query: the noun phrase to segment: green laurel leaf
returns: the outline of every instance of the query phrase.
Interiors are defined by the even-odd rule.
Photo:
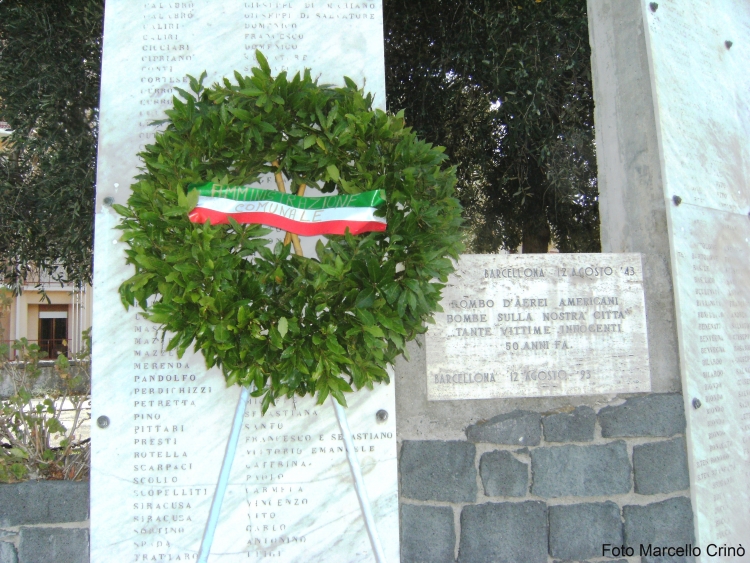
[[[288,322],[286,318],[285,317],[281,317],[278,322],[278,328],[277,326],[278,331],[282,338],[283,339],[287,333],[288,331]]]

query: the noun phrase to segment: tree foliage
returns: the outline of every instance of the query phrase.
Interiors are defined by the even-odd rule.
[[[9,139],[9,149],[0,154],[0,275],[9,283],[17,287],[32,274],[34,268],[56,273],[60,280],[75,283],[90,282],[93,241],[93,214],[97,121],[99,94],[103,0],[0,0],[0,120],[8,122],[14,132]]]
[[[406,109],[407,122],[425,137],[447,147],[447,153],[458,166],[459,194],[474,235],[473,250],[492,253],[500,247],[513,251],[522,243],[524,252],[546,252],[550,238],[562,252],[596,252],[600,250],[595,155],[593,141],[593,105],[588,32],[585,0],[384,0],[388,106]]]

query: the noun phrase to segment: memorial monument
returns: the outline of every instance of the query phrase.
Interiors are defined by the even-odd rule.
[[[747,537],[750,442],[750,309],[745,255],[750,247],[749,86],[750,7],[740,0],[698,2],[610,0],[589,3],[603,245],[603,256],[464,256],[444,293],[443,307],[422,348],[412,347],[411,361],[396,365],[396,384],[352,396],[350,423],[364,454],[361,462],[388,561],[399,560],[395,410],[400,421],[401,556],[403,560],[540,562],[640,555],[657,544],[699,546],[705,559],[723,545],[736,546]],[[113,549],[135,561],[196,559],[211,501],[225,448],[238,388],[226,389],[220,372],[203,370],[200,355],[173,356],[164,351],[151,323],[121,310],[116,288],[128,277],[111,204],[124,203],[137,166],[136,154],[155,134],[149,123],[171,105],[173,86],[186,87],[186,75],[207,70],[209,83],[235,71],[250,72],[256,48],[265,52],[274,71],[317,68],[322,82],[336,83],[344,73],[375,94],[375,106],[384,108],[381,4],[227,2],[216,6],[187,2],[129,4],[116,0],[107,3],[97,198],[93,399],[92,561],[110,561]],[[336,420],[330,407],[309,401],[281,402],[262,417],[259,400],[251,398],[210,561],[270,558],[293,561],[329,560],[333,549],[342,561],[373,560]],[[611,551],[612,545],[634,549],[634,554]]]
[[[271,405],[259,398],[239,403],[234,429],[240,430],[235,461],[227,465],[226,493],[217,486],[223,458],[233,449],[228,443],[239,387],[227,387],[220,370],[206,370],[203,356],[188,351],[181,358],[167,348],[158,327],[133,310],[123,314],[117,288],[129,276],[113,206],[124,204],[139,166],[137,152],[152,141],[164,111],[172,106],[175,88],[189,89],[191,75],[207,71],[207,84],[253,70],[258,49],[266,53],[272,72],[292,75],[312,66],[320,83],[341,83],[345,74],[374,94],[374,107],[385,108],[381,3],[360,4],[227,2],[219,4],[149,2],[137,5],[117,0],[106,5],[96,215],[93,371],[94,428],[91,489],[91,561],[111,561],[115,550],[119,560],[234,561],[271,558],[283,561],[328,561],[333,553],[341,561],[375,561],[373,536],[382,538],[383,551],[376,560],[398,561],[398,532],[394,386],[379,385],[351,396],[347,412],[354,443],[346,447],[347,431],[339,424],[330,401],[318,406],[313,398],[278,399]],[[354,488],[346,451],[358,460],[377,529],[364,525],[362,498]],[[271,174],[258,180],[259,187],[275,190],[278,179]],[[304,239],[299,252],[314,256],[315,239]]]

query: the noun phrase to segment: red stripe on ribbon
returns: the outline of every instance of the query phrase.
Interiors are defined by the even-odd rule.
[[[324,221],[313,223],[302,222],[296,221],[270,213],[258,212],[227,213],[203,208],[196,207],[189,214],[190,221],[196,223],[203,223],[210,221],[212,225],[229,224],[228,217],[231,217],[241,224],[261,224],[277,228],[303,236],[328,235],[344,235],[347,228],[352,235],[375,231],[382,232],[386,230],[386,224],[374,221],[354,221],[342,220]]]

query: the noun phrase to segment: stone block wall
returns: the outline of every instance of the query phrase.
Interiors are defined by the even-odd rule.
[[[639,557],[639,545],[680,546],[694,542],[693,515],[689,493],[683,398],[678,393],[635,396],[616,406],[606,406],[596,411],[587,405],[552,413],[517,410],[466,427],[466,440],[404,440],[400,449],[401,555],[402,563],[503,563],[544,563],[578,561],[622,561],[647,563],[651,559]],[[602,544],[635,547],[633,557],[602,556]]]
[[[545,563],[581,561],[608,561],[649,563],[652,559],[638,556],[638,545],[676,546],[694,543],[693,516],[689,494],[682,395],[676,394],[654,394],[631,398],[618,405],[595,410],[587,405],[546,414],[519,409],[466,427],[466,440],[404,440],[400,448],[401,556],[402,563]],[[0,486],[0,563],[89,563],[89,483],[42,481]],[[634,557],[602,557],[602,544],[634,546]]]
[[[89,483],[64,481],[32,481],[16,484],[0,484],[0,563],[89,563]]]

